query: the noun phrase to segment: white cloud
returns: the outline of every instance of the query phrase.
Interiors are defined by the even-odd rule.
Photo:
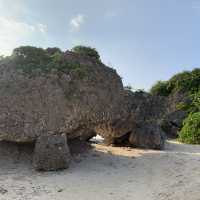
[[[0,17],[0,54],[4,54],[6,55],[11,53],[12,49],[19,45],[29,37],[33,34],[40,33],[45,33],[47,29],[48,28],[44,25],[39,23],[35,25],[32,25],[27,23],[16,21],[13,19],[2,17]]]
[[[81,26],[85,21],[85,16],[81,14],[78,14],[78,15],[71,19],[70,22],[70,27],[71,27],[70,31],[79,31]]]
[[[38,24],[37,25],[38,30],[42,33],[46,33],[47,31],[47,26],[43,24],[40,23]]]

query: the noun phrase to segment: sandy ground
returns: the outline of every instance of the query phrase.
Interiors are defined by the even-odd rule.
[[[76,155],[73,160],[69,169],[57,172],[47,172],[43,173],[34,171],[31,164],[31,159],[32,149],[25,147],[20,147],[12,144],[0,143],[0,200],[77,200],[200,200],[200,146],[186,145],[168,141],[166,151],[139,150],[137,149],[110,147],[106,147],[100,144],[95,144],[93,149],[88,152],[81,155]]]

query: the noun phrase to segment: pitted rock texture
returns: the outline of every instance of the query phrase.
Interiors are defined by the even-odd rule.
[[[55,170],[64,169],[68,168],[70,161],[71,156],[70,153],[67,143],[66,134],[61,134],[63,135],[57,134],[59,135],[52,135],[42,136],[38,138],[36,144],[35,143],[35,148],[33,160],[33,164],[35,168],[35,169],[39,170],[48,171]]]
[[[116,72],[99,61],[89,57],[68,51],[64,54],[61,64],[66,63],[70,66],[65,70],[59,70],[55,68],[49,71],[44,72],[39,69],[33,69],[33,73],[26,73],[11,59],[5,61],[0,63],[0,140],[21,143],[36,143],[35,147],[33,163],[37,170],[56,170],[68,167],[70,154],[66,140],[76,140],[86,141],[96,135],[95,126],[120,119],[121,107],[119,106],[123,100],[123,85],[120,77]]]
[[[165,135],[161,128],[161,118],[163,114],[165,107],[165,100],[161,97],[156,97],[144,92],[133,92],[124,90],[124,98],[123,109],[121,115],[121,119],[110,122],[106,124],[101,124],[96,126],[95,130],[98,134],[103,136],[107,144],[125,144],[130,146],[146,148],[160,149],[164,148],[165,139]]]
[[[188,94],[180,92],[176,92],[174,93],[173,93],[167,97],[166,96],[165,112],[163,113],[162,128],[168,137],[172,138],[176,138],[178,135],[178,131],[181,129],[183,121],[186,117],[187,116],[187,112],[178,108],[178,105],[181,104],[190,104],[191,102],[191,100]]]
[[[77,73],[71,72],[68,73],[62,72],[57,73],[53,72],[31,76],[25,74],[16,68],[15,63],[0,64],[0,123],[0,140],[19,142],[33,142],[39,137],[45,134],[50,135],[56,133],[60,134],[65,133],[69,139],[74,138],[90,138],[94,134],[93,129],[96,125],[110,121],[114,119],[120,119],[119,110],[120,103],[123,99],[123,86],[120,78],[114,70],[92,59],[78,55],[72,52],[65,52],[65,62],[77,62],[82,66],[87,66],[84,77],[80,77]]]
[[[165,139],[160,128],[160,123],[161,117],[165,111],[166,103],[162,97],[156,97],[144,92],[134,92],[124,90],[120,76],[113,70],[94,58],[69,51],[62,53],[63,57],[60,64],[66,63],[69,64],[69,69],[65,70],[55,68],[45,72],[41,72],[40,68],[34,69],[34,73],[26,73],[21,69],[13,61],[0,62],[0,140],[15,142],[29,142],[36,143],[34,158],[34,165],[36,169],[45,170],[57,170],[68,166],[70,154],[66,140],[78,140],[84,141],[88,140],[97,134],[103,136],[108,144],[125,144],[136,147],[160,149],[164,148],[164,143]],[[79,67],[71,70],[70,65]],[[47,49],[53,53],[57,49]]]
[[[148,121],[150,122],[146,122],[139,124],[135,125],[135,126],[131,133],[129,137],[129,143],[134,147],[144,148],[159,149],[164,149],[165,145],[165,134],[162,130],[158,123],[155,121]]]

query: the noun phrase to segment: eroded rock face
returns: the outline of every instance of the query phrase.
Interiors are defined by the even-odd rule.
[[[55,135],[48,135],[39,137],[36,142],[33,160],[33,164],[35,168],[35,169],[39,170],[48,171],[53,170],[64,169],[68,168],[70,161],[70,157],[71,157],[69,149],[67,143],[67,139],[65,134],[59,134]]]
[[[134,92],[124,90],[124,94],[123,109],[121,109],[121,119],[119,120],[112,121],[112,123],[102,124],[98,125],[95,130],[96,132],[104,137],[107,144],[125,144],[131,146],[144,148],[163,149],[165,141],[165,137],[160,125],[161,117],[163,115],[165,102],[162,97],[155,97],[147,93],[143,92]]]
[[[129,139],[129,143],[134,147],[144,148],[159,149],[164,149],[165,143],[165,134],[162,130],[159,124],[155,121],[148,121],[150,122],[145,122],[140,124],[134,125],[136,126],[134,128],[130,134]]]
[[[68,51],[65,55],[66,62],[79,62],[81,66],[87,66],[84,72],[84,76],[80,77],[77,73],[71,72],[67,73],[59,72],[53,72],[45,74],[41,74],[34,76],[29,76],[21,72],[16,68],[14,64],[0,65],[0,115],[0,140],[22,142],[30,142],[34,141],[40,136],[45,134],[64,133],[67,135],[68,139],[81,137],[82,138],[90,138],[94,127],[99,124],[120,118],[118,106],[122,100],[123,86],[120,78],[114,70],[92,60],[75,54]]]
[[[161,125],[163,130],[166,134],[168,137],[172,138],[176,138],[178,136],[178,132],[182,126],[182,123],[184,119],[185,119],[187,115],[185,111],[181,110],[178,110],[174,111],[165,115]]]
[[[37,169],[50,170],[64,168],[68,166],[68,151],[61,136],[65,134],[68,140],[74,139],[87,140],[96,135],[95,126],[120,119],[119,105],[123,100],[123,86],[120,78],[115,71],[96,60],[86,56],[82,56],[69,51],[64,54],[62,62],[66,62],[74,65],[78,63],[79,68],[67,71],[59,71],[55,69],[49,72],[45,73],[35,70],[34,73],[28,74],[16,67],[15,63],[11,62],[4,63],[0,61],[0,140],[16,142],[36,142],[36,147],[34,159],[34,164]],[[59,149],[54,148],[58,143],[58,147],[63,146],[62,154]]]
[[[165,136],[161,128],[161,122],[168,111],[169,105],[172,106],[164,97],[153,96],[145,92],[132,92],[124,89],[120,78],[116,71],[104,65],[100,61],[90,57],[67,51],[64,55],[63,59],[61,63],[68,63],[73,66],[80,66],[72,69],[69,65],[69,70],[59,70],[55,68],[45,73],[37,70],[30,74],[25,73],[12,62],[0,63],[0,140],[16,142],[35,142],[34,167],[39,170],[55,170],[68,167],[70,156],[67,141],[86,141],[98,134],[105,138],[106,144],[114,144],[127,145],[135,147],[159,149],[164,149]],[[54,54],[57,49],[48,49],[49,53]]]
[[[180,92],[176,92],[167,97],[166,96],[165,105],[165,111],[163,114],[162,128],[168,137],[172,138],[176,138],[178,136],[178,132],[182,126],[182,123],[185,118],[186,118],[187,114],[187,112],[178,108],[178,106],[181,102],[183,104],[187,103],[187,104],[191,103],[191,99],[189,98],[187,94]]]

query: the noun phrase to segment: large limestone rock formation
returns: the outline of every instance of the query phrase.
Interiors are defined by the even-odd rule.
[[[123,99],[123,87],[121,79],[113,69],[109,68],[94,58],[68,51],[62,54],[62,59],[59,64],[68,63],[68,67],[63,70],[53,67],[51,70],[43,71],[43,67],[35,69],[31,71],[25,71],[17,62],[19,56],[25,62],[28,55],[21,53],[10,58],[0,62],[0,140],[15,142],[36,142],[34,161],[34,165],[38,169],[44,170],[57,169],[67,167],[69,160],[65,158],[69,157],[68,147],[64,144],[66,140],[63,135],[66,135],[68,141],[75,138],[83,140],[86,140],[96,135],[94,131],[96,125],[106,123],[115,119],[120,119],[119,106]],[[24,69],[29,69],[29,65]]]
[[[85,141],[98,134],[104,137],[108,144],[127,144],[131,146],[136,147],[160,149],[164,148],[164,136],[159,121],[163,106],[162,99],[155,97],[143,92],[138,92],[134,93],[124,90],[121,79],[116,71],[106,66],[99,60],[97,55],[90,51],[89,55],[70,51],[64,53],[55,48],[46,50],[30,47],[20,48],[15,50],[12,56],[0,62],[0,140],[23,143],[26,142],[35,143],[35,154],[33,159],[35,168],[39,170],[54,170],[68,167],[70,159],[70,151],[66,142],[77,140]]]

